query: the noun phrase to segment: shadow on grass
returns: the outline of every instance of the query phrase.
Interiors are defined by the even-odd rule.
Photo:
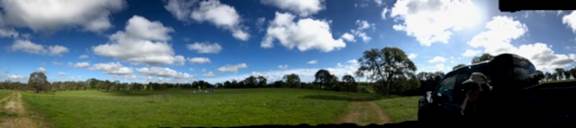
[[[384,96],[376,95],[357,96],[345,95],[306,95],[308,96],[304,96],[301,98],[308,99],[327,100],[331,100],[348,101],[373,101],[378,100],[384,98]]]

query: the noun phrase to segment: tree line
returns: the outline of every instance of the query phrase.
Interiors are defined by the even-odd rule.
[[[298,74],[287,74],[283,76],[281,80],[269,81],[265,76],[249,76],[242,80],[230,80],[213,84],[201,80],[188,83],[122,83],[118,81],[100,80],[92,78],[85,81],[79,81],[47,82],[46,75],[42,72],[35,72],[30,75],[28,84],[24,84],[10,81],[0,82],[0,89],[16,89],[33,90],[37,92],[49,91],[94,89],[104,91],[134,91],[161,90],[175,88],[201,90],[219,88],[300,88],[355,92],[369,92],[378,93],[386,95],[418,95],[425,90],[430,90],[434,88],[444,76],[444,72],[422,72],[416,73],[417,67],[401,49],[393,47],[387,47],[380,49],[371,49],[364,52],[358,60],[360,66],[354,74],[348,74],[341,77],[340,78],[324,69],[318,70],[314,75],[314,81],[310,82],[303,82]],[[558,68],[555,73],[545,73],[544,81],[566,80],[576,78],[576,67],[569,70]],[[473,58],[471,64],[481,63],[494,57],[489,54],[484,54]],[[357,82],[355,78],[364,77],[371,82]],[[467,66],[464,64],[460,64],[453,67],[453,70]]]

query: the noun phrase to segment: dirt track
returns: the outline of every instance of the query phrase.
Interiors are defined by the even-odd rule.
[[[45,127],[43,123],[41,121],[33,119],[30,112],[27,111],[24,106],[21,97],[22,97],[20,93],[18,92],[13,92],[13,93],[6,97],[1,100],[2,105],[3,104],[2,108],[2,112],[4,112],[6,116],[3,118],[1,124],[0,122],[0,127],[5,128],[36,128]]]
[[[382,124],[389,123],[390,119],[384,112],[376,103],[369,101],[355,101],[351,103],[350,103],[348,107],[348,112],[346,113],[338,119],[337,123],[355,123],[360,125],[373,124]]]

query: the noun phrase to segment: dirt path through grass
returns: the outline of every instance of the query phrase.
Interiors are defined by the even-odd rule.
[[[45,127],[41,121],[35,120],[31,117],[32,114],[26,110],[23,104],[22,97],[20,93],[18,92],[14,92],[2,100],[3,102],[2,110],[3,114],[4,115],[1,124],[0,122],[0,127],[5,128],[36,128]]]
[[[349,104],[348,108],[348,112],[341,116],[337,122],[338,123],[355,123],[360,125],[373,124],[383,124],[387,123],[391,121],[388,115],[386,115],[382,109],[375,103],[371,101],[354,101]]]

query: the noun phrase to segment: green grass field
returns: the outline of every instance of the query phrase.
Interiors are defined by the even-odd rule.
[[[417,120],[418,102],[418,96],[413,96],[411,97],[400,97],[385,99],[379,100],[375,102],[379,105],[380,105],[383,110],[389,115],[393,122],[400,122],[412,120]]]
[[[4,97],[9,95],[12,91],[13,90],[0,90],[0,99],[4,98]]]
[[[45,94],[23,93],[24,100],[28,109],[40,113],[48,123],[55,127],[141,127],[178,126],[239,126],[269,124],[325,124],[334,123],[342,113],[346,113],[349,100],[371,97],[367,94],[298,89],[223,89],[207,94],[194,94],[188,90],[172,90],[134,93],[130,94],[124,93],[110,93],[92,90],[84,91],[65,91]],[[416,115],[408,115],[414,110],[401,110],[405,109],[415,109],[408,104],[415,101],[399,101],[403,100],[411,100],[415,98],[382,99],[375,101],[384,108],[385,112],[395,119],[401,120],[414,119]],[[400,107],[393,105],[386,105],[390,103],[400,103]],[[401,112],[392,112],[392,110]]]
[[[1,105],[5,103],[5,99],[4,101],[5,97],[6,97],[13,91],[9,90],[0,90],[0,105]],[[0,109],[0,120],[6,118],[10,117],[12,115],[6,112],[1,108]]]

